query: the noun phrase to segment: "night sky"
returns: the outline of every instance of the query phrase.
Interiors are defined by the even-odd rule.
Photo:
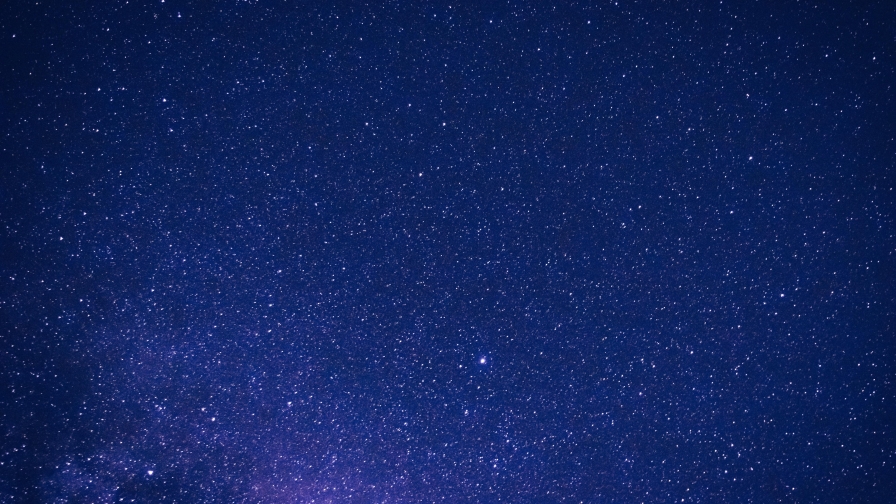
[[[890,502],[896,492],[896,179],[896,9],[891,2],[593,2],[371,3],[133,0],[109,2],[2,2],[0,27],[0,502],[369,503]]]

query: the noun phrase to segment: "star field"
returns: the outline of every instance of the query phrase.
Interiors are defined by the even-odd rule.
[[[636,2],[365,3],[217,2],[167,0],[82,6],[63,2],[11,2],[0,7],[0,429],[0,502],[362,503],[887,502],[896,491],[894,202],[896,10],[886,2],[693,2],[674,6]]]

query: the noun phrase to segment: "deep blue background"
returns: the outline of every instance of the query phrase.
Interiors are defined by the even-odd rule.
[[[10,3],[0,8],[0,427],[0,500],[15,502],[597,502],[885,502],[896,492],[894,353],[895,10],[890,3],[692,2],[669,6],[627,1],[552,6],[536,1],[484,6],[340,3],[337,7],[289,2],[183,2],[173,0],[77,6],[64,2]]]

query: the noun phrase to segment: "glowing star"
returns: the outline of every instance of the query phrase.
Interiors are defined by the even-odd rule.
[[[481,356],[479,359],[479,364],[482,365],[486,365],[487,363],[487,357],[485,356]]]

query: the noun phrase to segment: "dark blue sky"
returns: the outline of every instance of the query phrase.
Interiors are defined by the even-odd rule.
[[[8,3],[0,13],[0,500],[11,502],[530,503],[673,502],[888,502],[896,490],[894,203],[896,10],[887,2],[693,2],[661,6],[646,2],[435,4],[388,3],[188,2],[170,0],[81,6],[63,2]]]

